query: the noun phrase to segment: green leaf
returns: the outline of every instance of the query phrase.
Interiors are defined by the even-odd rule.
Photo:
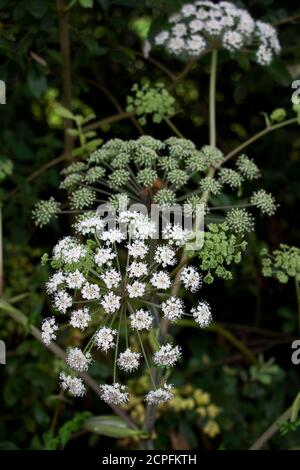
[[[291,417],[290,418],[291,422],[293,422],[297,420],[300,408],[300,392],[299,392],[294,401],[292,405],[291,413]]]
[[[60,104],[56,104],[54,108],[54,111],[59,117],[72,120],[75,120],[75,117],[70,110],[69,110]]]
[[[33,17],[37,18],[41,18],[46,12],[48,8],[48,2],[39,0],[26,0],[26,8],[29,14],[30,13]]]
[[[80,5],[84,8],[92,8],[93,6],[93,0],[79,0]]]
[[[91,432],[109,437],[116,438],[130,437],[135,436],[146,437],[147,433],[141,430],[129,428],[127,424],[120,418],[116,416],[99,416],[87,419],[83,426],[87,430]]]
[[[40,98],[47,88],[47,80],[45,76],[40,74],[34,69],[30,69],[27,79],[27,84],[30,91],[32,95],[36,98]]]

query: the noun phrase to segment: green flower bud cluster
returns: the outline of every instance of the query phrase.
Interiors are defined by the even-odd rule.
[[[151,187],[153,183],[157,178],[158,180],[158,176],[156,172],[156,171],[150,168],[145,168],[137,173],[137,180],[142,186],[147,187]]]
[[[294,246],[290,246],[285,244],[280,244],[279,249],[275,250],[270,254],[266,248],[261,251],[262,261],[262,272],[263,276],[268,277],[273,277],[282,283],[287,283],[290,278],[295,278],[296,282],[300,282],[300,249]]]
[[[219,179],[222,184],[226,184],[230,186],[233,189],[242,187],[241,186],[243,181],[243,177],[237,172],[234,170],[226,168],[222,168],[219,172]]]
[[[275,198],[269,193],[262,189],[259,190],[253,193],[250,200],[251,203],[260,209],[262,215],[264,215],[271,216],[275,214],[277,207],[275,200]]]
[[[172,117],[175,113],[175,99],[168,91],[163,83],[158,82],[153,85],[146,81],[143,85],[135,84],[132,88],[132,95],[127,97],[127,104],[126,111],[128,112],[135,113],[138,117],[139,121],[142,125],[146,124],[148,116],[151,116],[154,123],[160,123],[163,119]]]
[[[36,225],[41,228],[42,227],[48,224],[52,219],[56,217],[60,210],[60,204],[52,197],[48,200],[43,200],[39,201],[32,212],[32,215]]]
[[[245,234],[247,232],[253,231],[254,227],[254,219],[252,215],[245,209],[233,208],[228,212],[226,216],[225,221],[230,229],[235,233],[241,235]]]
[[[109,181],[111,188],[116,189],[126,185],[130,178],[130,174],[127,170],[123,169],[119,169],[115,171],[109,176]]]
[[[6,177],[11,175],[13,171],[13,165],[12,161],[6,158],[1,157],[0,166],[0,182],[7,178]]]
[[[271,121],[275,123],[278,122],[282,122],[286,117],[286,112],[284,108],[277,108],[271,113],[270,117]]]
[[[203,191],[209,191],[214,195],[216,195],[220,193],[222,189],[222,187],[221,183],[214,178],[210,176],[208,176],[206,177],[200,181],[200,186]]]
[[[88,188],[82,188],[77,190],[72,193],[70,200],[70,205],[72,209],[79,210],[92,207],[92,206],[95,201],[96,197],[96,192]]]
[[[172,190],[168,189],[161,189],[159,190],[158,190],[154,198],[154,202],[160,206],[170,206],[176,203],[176,195]]]
[[[245,179],[251,180],[256,179],[260,177],[260,172],[258,168],[254,162],[245,155],[242,155],[238,157],[237,162],[237,166],[239,171]]]
[[[225,223],[220,224],[209,224],[204,235],[204,244],[202,248],[199,252],[200,268],[202,271],[207,273],[204,278],[204,282],[209,283],[213,283],[215,276],[224,279],[232,279],[232,272],[228,269],[231,264],[240,262],[242,253],[247,248],[247,243],[245,240],[241,240],[235,235],[230,232],[230,227]]]

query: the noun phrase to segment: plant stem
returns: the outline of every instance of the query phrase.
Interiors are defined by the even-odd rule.
[[[297,300],[298,314],[298,322],[299,334],[300,332],[300,288],[299,283],[296,277],[295,278],[295,287]]]
[[[117,361],[118,351],[120,335],[121,322],[122,318],[122,310],[121,308],[120,315],[118,329],[116,344],[115,353],[114,364],[113,379],[113,383],[117,382],[116,381],[116,373]]]
[[[154,379],[152,375],[151,370],[147,356],[145,352],[143,344],[138,330],[137,331],[137,335],[139,339],[140,344],[143,355],[148,369],[151,381],[154,388],[155,389],[156,389],[156,385]]]
[[[180,138],[184,138],[183,134],[179,131],[179,130],[173,123],[169,118],[165,117],[163,119],[174,133],[176,135]]]
[[[0,202],[0,298],[4,297],[3,296],[3,238],[2,219],[2,205]]]
[[[289,125],[294,124],[298,122],[298,118],[292,118],[277,124],[270,126],[267,127],[261,131],[257,133],[251,137],[246,141],[234,149],[226,155],[220,166],[223,166],[227,161],[253,143],[270,132]]]
[[[216,87],[217,65],[217,54],[218,54],[217,50],[213,50],[211,57],[210,77],[209,94],[209,142],[211,146],[216,147]]]

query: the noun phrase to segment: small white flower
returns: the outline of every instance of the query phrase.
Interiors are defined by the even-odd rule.
[[[129,297],[132,298],[142,297],[144,295],[145,291],[145,284],[138,281],[135,281],[131,284],[126,286]]]
[[[107,231],[102,232],[101,239],[105,242],[109,244],[120,243],[124,240],[126,239],[126,235],[119,229],[111,229]]]
[[[178,346],[173,347],[172,344],[168,343],[167,344],[162,346],[159,350],[154,353],[153,360],[154,363],[159,366],[171,367],[175,365],[176,362],[180,359],[181,355],[181,348]]]
[[[99,248],[94,256],[94,260],[97,265],[100,266],[101,266],[111,261],[116,257],[116,253],[115,253],[110,249],[112,248]]]
[[[66,275],[66,282],[68,287],[72,289],[77,289],[81,288],[83,284],[86,280],[85,278],[79,270],[74,271],[76,272],[71,272],[67,274]]]
[[[190,30],[194,33],[200,31],[203,27],[203,21],[201,21],[201,20],[197,18],[193,20],[189,23],[189,26]]]
[[[59,241],[59,243],[54,247],[53,254],[53,258],[59,260],[63,261],[65,263],[70,263],[77,262],[86,255],[86,250],[84,246],[78,243],[76,239],[72,237],[66,237]]]
[[[196,13],[196,9],[194,5],[192,4],[186,4],[182,6],[181,11],[182,15],[185,17],[193,15]]]
[[[127,389],[126,388],[125,386],[118,383],[115,383],[111,385],[103,384],[105,385],[100,385],[100,396],[102,400],[111,405],[113,404],[117,405],[121,405],[125,404],[128,400],[128,393],[123,391]]]
[[[189,231],[182,229],[182,227],[178,224],[167,224],[167,225],[163,230],[163,238],[168,240],[170,244],[173,244],[179,247],[183,246],[188,240],[190,233]]]
[[[197,291],[201,286],[202,282],[202,280],[201,276],[195,268],[191,266],[182,269],[181,276],[180,274],[180,279],[183,283],[186,289],[190,289],[193,293]]]
[[[192,308],[191,311],[194,317],[195,321],[196,322],[203,328],[209,326],[209,325],[212,321],[212,316],[210,307],[207,302],[201,301],[203,302],[199,302],[198,306],[196,308]]]
[[[142,262],[133,262],[127,267],[129,278],[134,277],[138,278],[142,276],[147,275],[148,271],[148,265]]]
[[[116,295],[112,292],[110,292],[105,295],[104,296],[102,301],[101,302],[102,305],[106,313],[107,313],[111,314],[115,312],[120,308],[121,298],[120,296]]]
[[[139,258],[143,259],[145,257],[149,250],[149,247],[142,241],[140,240],[136,240],[130,244],[127,245],[128,251],[129,256],[132,256],[134,258]]]
[[[161,31],[160,33],[156,35],[154,40],[155,44],[159,46],[164,44],[167,40],[169,36],[169,33],[166,31]]]
[[[171,393],[172,385],[169,385],[165,384],[163,388],[159,388],[151,391],[146,395],[145,400],[149,405],[155,405],[166,402],[172,400],[174,396],[172,392]]]
[[[182,300],[182,299],[172,296],[174,297],[171,297],[161,305],[162,311],[164,315],[164,318],[168,319],[170,321],[175,321],[181,318],[184,314],[184,304]]]
[[[43,341],[45,345],[50,345],[51,341],[56,339],[56,335],[55,332],[57,331],[58,327],[56,323],[55,322],[55,318],[53,317],[49,317],[51,318],[44,319],[41,328],[42,332],[41,336]]]
[[[117,360],[117,363],[120,368],[121,369],[127,372],[132,372],[138,369],[141,355],[142,354],[131,351],[129,347],[122,354],[121,352]]]
[[[121,276],[119,272],[114,269],[112,269],[105,271],[101,276],[101,277],[105,284],[109,289],[118,287],[121,281]]]
[[[149,330],[151,326],[153,321],[153,317],[149,311],[145,311],[144,309],[140,309],[130,315],[131,327],[133,329],[139,330],[139,331],[144,329]]]
[[[65,279],[65,277],[62,271],[59,271],[54,274],[53,275],[46,284],[46,289],[49,294],[52,294],[56,292],[59,286],[60,286],[64,283]]]
[[[152,221],[146,216],[140,214],[140,215],[131,221],[130,225],[131,235],[133,239],[145,240],[151,238],[156,234],[157,228],[156,223]]]
[[[61,386],[63,390],[67,390],[71,395],[76,396],[82,396],[86,393],[86,389],[83,382],[80,378],[74,377],[73,377],[62,372],[61,374],[60,372],[60,378]]]
[[[84,219],[76,223],[75,226],[77,232],[82,234],[83,235],[90,234],[94,234],[102,230],[104,226],[103,222],[99,216],[93,216],[85,218]]]
[[[162,272],[157,272],[153,274],[150,280],[150,283],[155,287],[158,289],[167,289],[169,288],[171,284],[171,280],[169,275],[167,272],[161,271]]]
[[[198,55],[205,50],[206,46],[206,42],[201,36],[197,35],[195,35],[195,36],[187,41],[187,47],[191,55]]]
[[[185,44],[184,40],[179,37],[172,37],[168,42],[167,46],[170,51],[178,53],[178,52],[183,50],[185,46]]]
[[[237,32],[233,31],[226,31],[223,37],[223,44],[224,48],[232,52],[241,48],[243,44],[243,38],[241,34]]]
[[[187,30],[186,26],[182,23],[178,23],[172,28],[172,32],[175,36],[180,37],[184,36],[186,34]]]
[[[92,362],[92,358],[89,352],[88,351],[85,355],[80,349],[76,347],[74,348],[70,348],[67,353],[66,362],[69,366],[71,368],[75,370],[80,372],[87,371],[89,366]]]
[[[81,291],[82,295],[83,298],[89,300],[99,299],[100,295],[100,289],[98,285],[96,284],[92,284],[88,282],[86,282],[83,287]]]
[[[54,300],[54,305],[60,312],[65,313],[67,309],[68,308],[72,306],[72,297],[65,291],[60,291],[55,295]]]
[[[154,259],[157,263],[162,265],[164,267],[171,266],[175,264],[176,262],[175,251],[170,247],[166,245],[162,246],[158,246],[155,252]]]
[[[83,330],[87,328],[88,325],[91,318],[88,308],[84,307],[84,308],[76,310],[71,313],[70,325],[74,327],[74,328],[78,328],[83,331]]]
[[[114,337],[116,336],[117,332],[117,331],[108,327],[103,327],[99,330],[98,330],[94,337],[94,341],[97,348],[105,352],[107,352],[107,351],[115,346]]]

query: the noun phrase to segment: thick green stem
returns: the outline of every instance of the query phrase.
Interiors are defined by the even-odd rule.
[[[179,130],[169,118],[165,117],[164,116],[164,120],[177,137],[182,138],[184,138],[183,134],[179,131]]]
[[[209,94],[209,142],[211,146],[216,147],[216,88],[217,66],[217,54],[218,54],[217,50],[213,50],[211,57],[210,77]]]

